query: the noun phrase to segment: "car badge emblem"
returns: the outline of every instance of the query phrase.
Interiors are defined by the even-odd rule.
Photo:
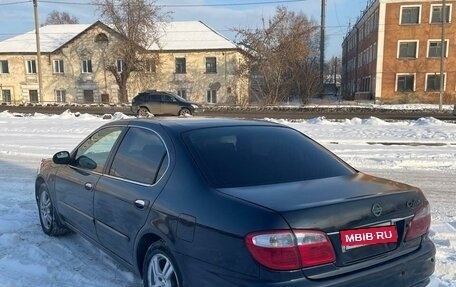
[[[373,216],[379,217],[382,213],[383,210],[381,206],[379,205],[381,204],[376,203],[372,206],[372,210],[371,208],[373,214],[375,215]]]
[[[418,207],[421,203],[421,200],[419,199],[414,199],[407,201],[407,203],[406,203],[408,208],[414,208]]]

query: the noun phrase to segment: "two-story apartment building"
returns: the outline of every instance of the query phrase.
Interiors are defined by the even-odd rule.
[[[456,17],[453,12],[456,1],[446,0],[446,14],[443,16],[442,0],[370,0],[368,5],[344,39],[342,46],[343,51],[342,68],[343,73],[342,86],[342,95],[346,98],[356,98],[371,99],[383,102],[398,102],[410,100],[433,103],[438,103],[440,84],[440,63],[442,47],[441,39],[442,19],[446,21],[444,51],[445,55],[444,86],[446,96],[453,96],[456,92],[456,72],[453,68],[456,64],[456,41],[454,37],[456,30]]]
[[[119,88],[112,73],[106,70],[107,65],[115,65],[119,74],[124,67],[122,58],[113,58],[111,47],[119,39],[119,35],[108,26],[98,21],[93,24],[51,25],[40,28],[42,88],[40,93],[38,77],[36,44],[34,31],[0,42],[0,103],[81,103],[85,104],[98,103],[110,103],[118,101]],[[185,98],[202,103],[242,103],[248,100],[248,80],[236,74],[238,63],[243,59],[244,54],[236,45],[200,21],[177,22],[163,23],[163,31],[158,43],[148,49],[154,60],[146,64],[144,72],[134,72],[128,82],[127,88],[130,100],[140,91],[153,89],[158,90],[173,91]]]

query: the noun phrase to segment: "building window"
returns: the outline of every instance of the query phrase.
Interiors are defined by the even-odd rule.
[[[81,61],[81,65],[82,73],[92,73],[92,61],[90,59],[86,59]]]
[[[36,74],[37,71],[36,66],[36,60],[28,60],[26,61],[27,67],[27,74]]]
[[[125,69],[125,62],[123,60],[119,59],[117,60],[116,61],[116,69],[117,73],[122,73]]]
[[[64,64],[63,60],[54,60],[53,63],[53,67],[54,73],[59,73],[63,74],[64,72]]]
[[[371,79],[370,77],[366,77],[361,79],[361,83],[359,84],[361,84],[360,91],[363,92],[370,92],[371,90]]]
[[[206,73],[217,73],[217,67],[216,58],[214,57],[207,57],[206,60]]]
[[[402,92],[413,91],[415,90],[415,76],[413,75],[398,75],[396,79],[396,91]]]
[[[66,102],[66,90],[62,90],[64,89],[60,90],[55,90],[55,101],[59,103],[63,103]]]
[[[178,89],[177,92],[177,94],[181,97],[185,99],[187,99],[187,93],[186,89]]]
[[[421,13],[421,6],[401,6],[400,24],[418,24],[420,23]]]
[[[92,90],[83,90],[83,95],[84,103],[94,103],[94,91]]]
[[[401,40],[399,43],[399,49],[398,58],[417,58],[418,54],[418,41],[402,42]]]
[[[207,90],[207,102],[209,103],[213,103],[213,104],[217,103],[217,91],[215,90]]]
[[[442,18],[443,12],[443,5],[431,5],[431,20],[430,22],[431,24],[442,23],[443,17]],[[445,10],[445,22],[448,23],[450,22],[451,18],[451,11],[452,5],[445,5],[446,9]]]
[[[186,72],[186,58],[176,58],[175,61],[175,73],[178,74],[185,74]]]
[[[30,103],[38,103],[39,101],[38,95],[38,91],[36,90],[29,90],[29,99]]]
[[[442,45],[441,40],[430,40],[428,43],[428,57],[431,58],[440,58],[442,53]],[[448,55],[448,40],[445,40],[445,48],[444,53],[446,58]]]
[[[1,60],[0,63],[0,73],[9,73],[9,68],[8,61],[6,60]]]
[[[154,60],[147,60],[146,63],[145,68],[145,72],[148,73],[156,73],[156,61]]]
[[[3,89],[5,90],[0,90],[1,94],[1,99],[3,103],[11,103],[11,90],[7,89]]]
[[[440,90],[440,74],[427,74],[426,77],[426,91],[434,92]],[[443,79],[444,81],[445,82],[446,78],[444,73]],[[444,85],[444,90],[445,88],[445,84]]]

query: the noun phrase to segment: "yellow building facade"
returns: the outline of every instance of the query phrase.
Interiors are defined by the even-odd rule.
[[[72,25],[53,25],[40,28],[41,56],[41,73],[42,85],[40,94],[38,75],[38,65],[34,31],[0,42],[0,104],[23,104],[32,103],[51,104],[55,103],[82,104],[118,103],[119,88],[112,73],[106,70],[107,65],[115,65],[121,72],[123,59],[115,59],[110,48],[118,41],[118,35],[111,29],[99,21],[91,25],[78,24]],[[149,49],[150,55],[155,55],[158,60],[143,72],[132,72],[127,87],[129,100],[142,90],[158,90],[174,92],[191,101],[205,104],[243,104],[248,102],[248,79],[237,75],[237,68],[244,56],[243,52],[234,44],[201,22],[194,21],[172,22],[165,27],[159,47]]]

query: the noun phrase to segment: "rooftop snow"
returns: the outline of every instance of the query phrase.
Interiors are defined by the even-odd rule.
[[[164,50],[197,50],[220,49],[235,49],[236,45],[226,38],[200,21],[181,21],[167,23],[164,27],[160,40],[160,47]],[[73,38],[91,26],[91,24],[65,24],[63,25],[48,25],[40,28],[40,36],[41,52],[45,53],[49,53],[54,51]],[[36,53],[36,41],[35,30],[34,30],[0,42],[0,53]],[[152,50],[159,50],[158,45],[154,45],[149,48]]]
[[[235,49],[236,45],[226,38],[200,21],[181,21],[179,22],[171,22],[165,25],[163,33],[159,40],[160,47],[164,50],[195,50],[218,49]],[[154,50],[158,49],[158,45],[154,45],[149,49]]]
[[[52,52],[91,26],[88,24],[66,24],[64,25],[48,25],[40,28],[40,40],[41,52],[45,53]],[[32,53],[36,53],[36,41],[35,30],[23,34],[0,42],[0,53],[13,52]]]

